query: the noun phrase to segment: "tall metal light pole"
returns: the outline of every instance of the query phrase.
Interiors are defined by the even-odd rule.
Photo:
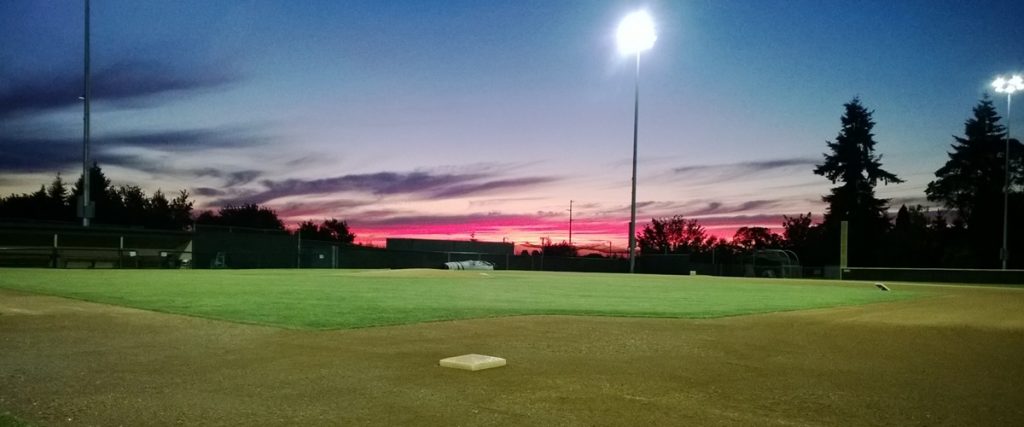
[[[570,200],[569,213],[569,238],[568,242],[571,247],[572,245],[572,237],[573,207],[573,200]]]
[[[81,202],[81,214],[83,227],[88,227],[90,223],[91,212],[90,195],[89,145],[90,139],[90,109],[91,87],[90,58],[90,0],[85,0],[84,50],[84,91],[83,96],[84,100],[83,133],[83,182]]]
[[[1008,245],[1008,196],[1010,191],[1009,144],[1010,138],[1011,104],[1012,94],[1019,90],[1024,90],[1024,79],[1019,75],[1013,75],[1011,78],[1007,79],[998,76],[992,85],[998,93],[1007,93],[1006,132],[1004,158],[1005,162],[1004,195],[1003,229],[1002,242],[1002,246],[1000,254],[1002,269],[1006,270],[1009,256]]]
[[[637,154],[638,124],[639,88],[640,53],[653,47],[656,37],[653,20],[646,11],[637,11],[626,16],[620,23],[617,33],[618,46],[621,53],[631,55],[635,54],[636,59],[634,114],[633,145],[631,193],[631,216],[629,228],[629,272],[634,274],[635,268],[636,236],[636,200]]]

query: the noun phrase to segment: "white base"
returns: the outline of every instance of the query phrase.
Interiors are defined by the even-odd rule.
[[[444,367],[474,371],[505,366],[506,360],[498,357],[475,354],[464,355],[446,358],[440,360],[440,366]]]

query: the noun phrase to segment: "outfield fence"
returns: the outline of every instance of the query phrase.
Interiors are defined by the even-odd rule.
[[[888,281],[925,282],[954,283],[980,283],[995,284],[1024,285],[1024,270],[972,269],[915,268],[861,267],[842,268],[842,280]]]
[[[441,268],[445,262],[474,260],[487,261],[500,270],[615,272],[628,272],[628,260],[621,257],[552,257],[539,253],[532,255],[512,255],[510,245],[484,242],[458,242],[444,247],[455,250],[432,251],[416,242],[403,241],[403,249],[388,249],[306,239],[282,230],[261,230],[237,227],[195,226],[191,231],[165,231],[138,229],[125,229],[96,226],[85,228],[70,224],[0,224],[0,266],[15,267],[88,268],[230,268],[234,269],[269,268]],[[648,255],[637,258],[637,272],[664,274],[689,274],[691,267],[687,255]],[[504,251],[500,253],[472,252],[464,249],[482,248]]]
[[[86,228],[69,224],[0,224],[0,267],[75,268],[227,268],[238,269],[261,268],[363,268],[368,269],[441,268],[445,262],[475,260],[489,262],[498,270],[564,271],[626,273],[629,267],[628,258],[603,256],[561,257],[545,256],[542,251],[515,255],[502,243],[458,242],[443,245],[404,241],[394,248],[380,248],[306,239],[282,230],[261,230],[233,227],[198,226],[189,231],[172,231],[114,228],[99,226]],[[688,255],[641,255],[635,260],[638,273],[687,275],[693,272],[704,275],[775,278],[799,277],[856,280],[965,283],[1024,284],[1024,270],[994,270],[850,267],[841,270],[835,266],[800,266],[797,260],[785,256],[767,257],[757,252],[716,263],[693,262]],[[473,248],[482,248],[502,253],[474,252]]]

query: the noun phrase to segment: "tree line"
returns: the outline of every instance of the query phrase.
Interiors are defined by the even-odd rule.
[[[124,227],[137,227],[159,230],[192,230],[199,226],[236,227],[286,231],[286,226],[273,209],[255,204],[230,205],[214,210],[194,211],[194,204],[187,190],[181,190],[171,200],[159,189],[149,196],[137,185],[113,186],[98,164],[94,163],[90,170],[90,198],[97,206],[93,220],[93,224]],[[83,184],[81,175],[71,187],[59,173],[50,184],[42,186],[34,193],[14,194],[0,198],[0,219],[63,222],[74,222],[80,216],[78,211]],[[331,218],[318,223],[307,221],[300,223],[293,233],[300,233],[303,239],[322,240],[351,245],[356,236],[350,231],[346,222]]]
[[[763,227],[741,227],[731,241],[710,236],[697,220],[678,215],[665,218],[655,218],[638,233],[637,240],[642,253],[688,253],[696,262],[709,262],[715,255],[724,260],[755,249],[787,249],[796,252],[804,265],[835,265],[839,263],[840,227],[845,220],[848,224],[849,266],[996,268],[1000,266],[1003,233],[1004,191],[1008,204],[1010,267],[1024,268],[1024,191],[1024,166],[1022,144],[1016,139],[1007,140],[1008,134],[990,98],[986,94],[973,109],[973,115],[964,122],[964,136],[954,136],[946,163],[935,172],[935,179],[928,184],[925,192],[927,200],[940,206],[935,210],[918,205],[900,207],[894,217],[890,216],[889,200],[875,196],[876,185],[904,182],[897,175],[882,168],[881,155],[876,153],[873,114],[856,98],[844,105],[840,131],[834,141],[828,141],[824,161],[812,171],[836,184],[822,199],[827,206],[820,223],[814,223],[811,213],[783,217],[782,235]]]

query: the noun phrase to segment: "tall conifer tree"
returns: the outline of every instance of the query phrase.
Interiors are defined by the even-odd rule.
[[[977,267],[994,267],[998,262],[998,251],[1001,246],[1003,197],[1006,173],[1005,165],[1006,129],[1002,124],[991,99],[986,94],[973,109],[973,116],[964,123],[964,137],[955,136],[947,162],[935,172],[936,179],[928,184],[926,194],[930,201],[940,202],[946,207],[952,209],[957,217],[967,228],[971,253],[974,258],[973,265]],[[1021,156],[1021,144],[1015,140],[1011,140],[1010,159],[1011,192],[1018,192],[1023,179]]]
[[[872,119],[873,112],[866,109],[857,97],[845,105],[845,113],[841,118],[842,128],[834,142],[826,142],[832,152],[824,154],[824,163],[817,166],[813,173],[827,177],[833,184],[842,183],[833,189],[822,199],[829,204],[823,221],[830,235],[837,235],[840,221],[849,221],[851,229],[850,252],[851,264],[862,265],[874,262],[872,247],[889,227],[888,201],[875,197],[875,187],[880,182],[884,184],[904,182],[894,174],[882,169],[881,155],[875,153],[876,142],[872,131],[875,124]]]

